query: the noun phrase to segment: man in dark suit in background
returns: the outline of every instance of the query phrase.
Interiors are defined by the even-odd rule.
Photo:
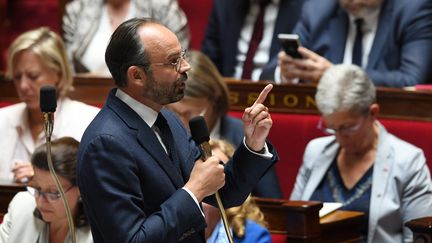
[[[212,195],[219,189],[224,206],[229,207],[241,204],[259,179],[277,160],[276,152],[271,145],[266,143],[266,138],[273,124],[267,109],[262,103],[271,89],[271,85],[266,87],[253,106],[246,109],[243,118],[245,125],[245,138],[230,162],[224,167],[219,163],[220,159],[213,156],[204,161],[200,160],[200,151],[178,118],[162,106],[180,100],[183,96],[187,78],[186,72],[190,69],[189,63],[184,59],[185,53],[174,33],[161,24],[149,19],[132,19],[121,24],[112,36],[105,55],[106,61],[117,87],[111,91],[105,105],[87,129],[82,139],[78,157],[77,177],[86,213],[88,217],[95,242],[205,242],[204,236],[205,220],[200,205],[203,200],[214,205],[216,200]]]
[[[298,34],[303,45],[299,50],[304,59],[294,59],[280,51],[279,58],[274,58],[269,68],[263,71],[263,77],[276,80],[276,82],[289,83],[297,79],[317,82],[325,70],[334,63],[352,63],[362,67],[377,86],[387,86],[398,87],[411,86],[428,81],[431,77],[432,53],[432,1],[422,0],[366,0],[362,1],[340,0],[309,0],[304,6],[299,22],[293,32]]]
[[[202,46],[202,51],[208,55],[216,65],[223,76],[228,77],[234,77],[240,79],[260,80],[261,69],[278,53],[281,47],[276,35],[280,33],[291,33],[300,15],[302,5],[305,0],[215,0],[212,9]],[[263,27],[262,39],[256,40],[258,43],[257,50],[251,56],[251,62],[246,61],[251,41],[254,37],[253,31],[260,14],[260,8],[263,8]],[[244,70],[245,64],[251,71],[249,76],[245,74]]]

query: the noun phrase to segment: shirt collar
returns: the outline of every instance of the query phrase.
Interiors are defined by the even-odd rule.
[[[362,29],[366,31],[372,31],[377,25],[379,18],[381,7],[378,7],[378,8],[368,11],[365,14],[362,18],[364,22],[364,26]],[[348,13],[350,21],[350,23],[355,23],[355,21],[357,18],[352,15],[353,14]]]
[[[149,107],[139,102],[131,97],[123,91],[121,89],[117,89],[116,94],[114,95],[124,102],[142,118],[149,127],[153,126],[157,118],[158,114],[159,113]]]

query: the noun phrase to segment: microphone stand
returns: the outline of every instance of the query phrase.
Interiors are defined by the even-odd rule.
[[[54,116],[53,112],[43,112],[44,126],[46,142],[48,167],[53,177],[56,185],[58,189],[62,199],[66,213],[67,218],[69,226],[70,234],[72,243],[76,243],[75,233],[75,229],[71,211],[67,200],[65,194],[64,190],[56,173],[53,165],[51,151],[51,137],[53,129],[53,121]]]
[[[219,191],[216,191],[215,195],[218,207],[220,211],[224,227],[229,243],[233,243],[234,242],[232,237],[230,228],[228,222],[227,218],[222,201],[220,197]],[[208,142],[201,143],[202,153],[203,151],[202,158],[204,160],[212,156],[210,146]]]

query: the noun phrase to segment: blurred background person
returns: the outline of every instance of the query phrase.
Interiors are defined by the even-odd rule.
[[[188,81],[186,82],[185,95],[180,101],[167,105],[167,107],[176,112],[182,121],[185,127],[189,129],[189,120],[194,117],[200,115],[204,116],[206,122],[210,132],[210,139],[225,139],[237,147],[244,139],[243,124],[241,120],[228,115],[229,103],[229,91],[227,86],[217,69],[210,59],[204,53],[197,51],[190,51],[188,59],[191,69],[188,73]],[[271,167],[269,171],[263,176],[251,193],[255,196],[273,198],[281,198],[282,194],[276,173],[275,168]]]
[[[137,0],[74,0],[66,5],[65,12],[63,19],[63,34],[69,58],[72,61],[75,72],[80,73],[89,72],[105,76],[111,76],[105,62],[105,51],[112,33],[123,22],[134,17],[148,17],[156,19],[166,26],[176,34],[183,48],[187,49],[189,45],[189,33],[186,16],[179,6],[177,0],[147,0],[143,1]]]
[[[34,174],[30,162],[30,157],[35,148],[45,142],[44,129],[44,124],[39,102],[40,98],[40,88],[44,85],[51,85],[56,87],[58,96],[54,127],[52,135],[53,139],[69,135],[79,141],[86,127],[98,112],[98,108],[67,98],[67,94],[73,87],[73,81],[63,42],[60,36],[47,28],[42,27],[22,34],[12,43],[9,49],[7,77],[13,81],[19,98],[23,102],[0,109],[0,132],[3,136],[0,140],[0,145],[2,152],[0,159],[0,180],[13,181],[24,181]]]
[[[402,87],[425,83],[432,77],[431,67],[432,63],[432,2],[423,0],[366,0],[362,1],[342,0],[309,0],[304,5],[301,17],[293,32],[299,35],[303,47],[298,49],[303,59],[296,59],[281,52],[268,67],[274,67],[263,71],[263,76],[267,79],[274,79],[283,83],[290,83],[298,79],[311,82],[318,82],[324,71],[334,64],[355,64],[363,68],[376,86]],[[273,69],[278,65],[279,69]]]
[[[362,226],[361,232],[364,238],[362,242],[412,242],[412,232],[403,224],[411,219],[428,216],[432,211],[432,183],[429,170],[422,150],[396,137],[388,132],[377,119],[379,112],[374,85],[362,69],[354,65],[335,65],[326,71],[318,84],[315,99],[322,118],[318,127],[331,136],[314,139],[307,145],[303,159],[290,200],[307,200],[343,203],[342,210],[351,210],[364,212],[366,216]]]
[[[208,55],[215,64],[222,75],[226,77],[234,77],[238,79],[244,79],[257,81],[261,79],[260,75],[263,68],[269,61],[272,57],[276,57],[281,48],[277,35],[280,33],[291,33],[300,15],[304,0],[219,0],[214,1],[202,46],[202,51]]]
[[[266,222],[263,214],[250,195],[241,206],[225,209],[227,217],[229,226],[230,225],[234,242],[239,243],[245,242],[264,243],[271,243],[271,235],[267,228],[267,222]],[[203,210],[205,215],[207,226],[205,232],[205,236],[207,243],[228,242],[228,239],[224,228],[219,209],[203,202]],[[219,157],[225,164],[231,158],[234,153],[234,149],[233,145],[226,141],[222,140],[210,140],[210,145],[213,155]]]
[[[23,242],[54,243],[59,242],[70,242],[69,227],[64,206],[57,187],[48,167],[46,145],[42,143],[34,152],[31,159],[31,162],[34,168],[34,175],[27,186],[28,192],[19,192],[13,199],[9,205],[8,211],[4,218],[0,228],[0,242],[8,243]],[[70,137],[65,137],[52,141],[52,148],[51,146],[53,166],[57,174],[65,192],[74,220],[76,232],[76,240],[80,243],[88,243],[93,242],[91,234],[80,198],[80,192],[76,182],[76,158],[79,142]]]

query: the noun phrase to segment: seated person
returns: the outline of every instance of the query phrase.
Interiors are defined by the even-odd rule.
[[[241,206],[226,209],[226,216],[231,229],[234,242],[239,243],[243,242],[266,243],[271,242],[271,236],[267,228],[267,223],[264,218],[263,214],[250,195]],[[203,202],[203,208],[205,215],[207,226],[205,233],[207,243],[228,242],[228,239],[224,228],[219,209]],[[234,153],[234,147],[228,142],[221,140],[210,140],[210,145],[213,155],[219,157],[225,164]]]
[[[295,59],[282,52],[272,62],[272,68],[263,71],[263,76],[281,83],[289,83],[299,79],[308,82],[317,82],[321,77],[324,71],[334,64],[355,64],[363,68],[376,86],[405,87],[427,82],[432,76],[431,68],[432,62],[432,2],[421,0],[366,0],[362,1],[342,0],[309,0],[304,5],[302,14],[293,32],[299,35],[303,47],[297,48],[303,59]],[[279,68],[274,73],[277,64]]]
[[[74,0],[66,5],[65,12],[63,18],[63,35],[69,57],[73,65],[75,72],[82,73],[90,72],[96,74],[106,76],[111,76],[105,62],[105,51],[112,33],[123,21],[136,17],[143,17],[156,19],[169,28],[176,34],[182,44],[182,48],[187,49],[189,45],[189,33],[186,16],[179,6],[177,0],[147,0],[143,1],[139,0]]]
[[[377,119],[379,112],[379,106],[376,102],[376,93],[374,85],[362,69],[354,65],[341,64],[333,66],[326,71],[318,84],[315,99],[322,118],[318,127],[332,136],[323,137],[312,140],[306,147],[303,163],[299,171],[290,200],[308,200],[328,202],[339,202],[344,205],[341,209],[365,212],[365,217],[362,225],[361,232],[363,236],[363,242],[412,242],[412,232],[403,224],[409,220],[430,215],[432,211],[432,182],[425,158],[422,150],[390,134]]]
[[[215,64],[222,75],[226,77],[234,77],[238,79],[248,79],[256,81],[261,80],[260,76],[262,70],[272,58],[277,56],[277,54],[281,48],[277,35],[280,33],[291,33],[300,15],[304,0],[219,0],[213,1],[213,5],[202,46],[202,51],[208,55]],[[262,25],[257,24],[261,20]]]
[[[243,128],[243,122],[239,119],[232,117],[227,114],[229,107],[229,93],[228,88],[212,61],[204,54],[198,51],[190,51],[188,61],[192,68],[188,73],[188,82],[187,80],[183,99],[175,103],[169,104],[166,106],[177,113],[184,125],[188,128],[190,119],[196,116],[202,115],[205,119],[210,132],[210,139],[224,139],[237,146],[242,142],[244,137]],[[252,192],[254,196],[274,198],[280,198],[282,194],[274,167],[272,167],[259,182]]]
[[[52,243],[57,242],[70,242],[69,227],[63,202],[54,180],[49,170],[47,159],[47,154],[46,145],[42,144],[34,152],[31,159],[31,162],[34,168],[34,175],[27,186],[28,192],[21,192],[17,193],[9,205],[8,211],[4,218],[0,228],[0,241],[5,243],[24,242]],[[93,242],[91,232],[87,222],[80,196],[80,191],[76,184],[76,159],[79,142],[69,136],[52,141],[51,149],[53,166],[61,183],[73,215],[76,235],[76,242],[83,243],[89,243]]]
[[[23,102],[0,109],[0,132],[2,136],[0,143],[2,150],[2,156],[0,156],[0,180],[9,181],[25,181],[34,174],[30,162],[30,157],[35,148],[45,142],[44,131],[44,123],[40,109],[40,88],[45,85],[51,85],[56,87],[58,97],[54,128],[52,135],[53,139],[66,136],[70,136],[79,141],[85,129],[98,112],[98,108],[67,98],[67,94],[73,87],[73,79],[69,64],[61,37],[54,32],[46,28],[39,28],[22,34],[9,46],[8,67],[6,76],[13,81],[19,98]]]

